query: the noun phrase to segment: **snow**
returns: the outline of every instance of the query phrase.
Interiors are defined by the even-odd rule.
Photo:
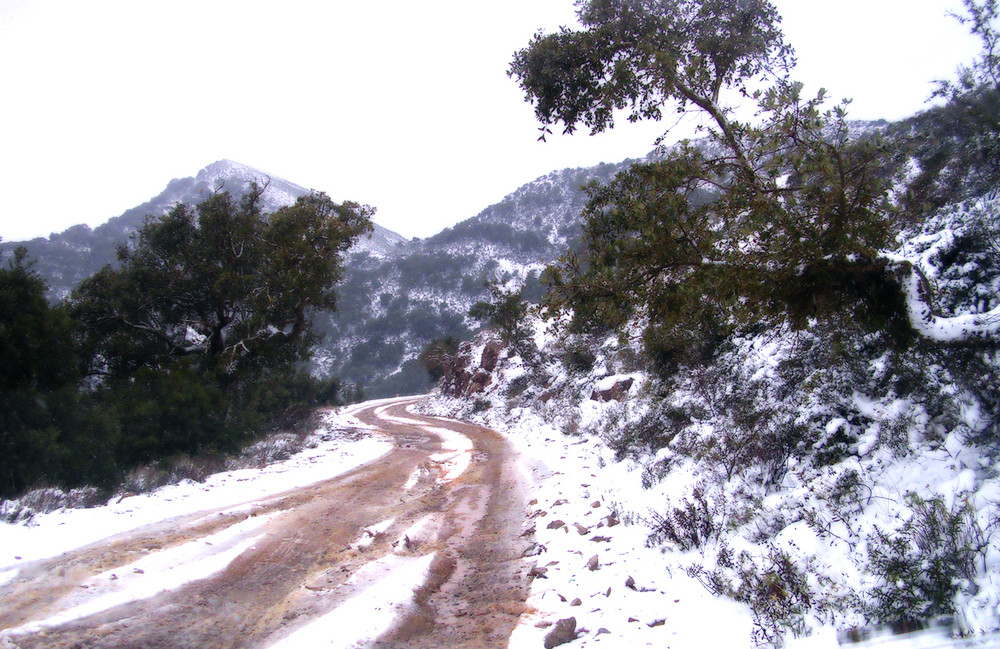
[[[349,407],[327,417],[312,447],[284,461],[262,468],[216,474],[202,483],[185,482],[146,494],[113,500],[103,507],[81,510],[64,510],[35,516],[31,526],[0,524],[0,585],[16,577],[20,566],[34,560],[53,556],[171,517],[201,513],[206,516],[250,512],[255,504],[285,491],[332,478],[385,454],[393,445],[377,432],[356,442],[337,436],[336,429],[366,427],[353,417],[360,409],[378,405],[380,412],[407,399],[387,399]],[[95,614],[129,602],[144,600],[216,574],[259,541],[264,525],[284,514],[280,511],[261,516],[251,516],[216,533],[171,548],[151,552],[130,564],[118,566],[88,579],[55,604],[53,614],[0,632],[0,647],[11,638]],[[411,605],[416,592],[425,582],[436,555],[410,556],[405,539],[418,544],[435,539],[443,522],[431,514],[413,523],[401,535],[395,552],[365,565],[334,591],[334,596],[343,600],[334,610],[275,640],[273,647],[353,647],[384,634]],[[418,424],[445,439],[441,450],[442,480],[453,479],[464,469],[471,454],[471,442],[464,436],[413,420],[401,420]],[[369,526],[354,545],[361,548],[389,530],[395,518]]]
[[[413,426],[439,437],[441,441],[441,451],[432,455],[428,458],[435,464],[434,471],[438,474],[435,479],[438,484],[446,484],[453,481],[462,475],[469,466],[472,460],[473,444],[468,437],[450,429],[429,425],[420,420],[384,414],[389,406],[384,406],[376,410],[376,414],[386,421]],[[412,488],[419,476],[415,473],[407,482],[406,489]]]
[[[0,571],[0,584],[16,577],[19,565],[35,559],[52,556],[154,522],[194,512],[235,513],[252,508],[253,503],[281,492],[331,478],[379,457],[392,447],[388,440],[376,434],[358,441],[346,441],[330,434],[338,426],[360,427],[352,415],[370,403],[347,408],[327,418],[315,446],[285,461],[260,469],[229,472],[212,476],[202,484],[187,483],[164,488],[151,493],[117,500],[103,507],[84,510],[66,510],[36,516],[31,526],[0,525],[0,545],[3,549],[4,570]],[[147,555],[134,562],[91,577],[56,605],[55,614],[0,633],[0,640],[78,619],[128,602],[146,599],[220,572],[261,538],[260,528],[283,513],[277,512],[262,516],[252,516],[211,535]],[[412,602],[416,590],[425,582],[435,554],[414,557],[392,554],[365,565],[337,590],[346,600],[328,614],[315,620],[274,643],[273,647],[352,647],[383,634]],[[440,522],[431,515],[414,523],[404,532],[411,540],[434,536]],[[365,529],[360,544],[386,532],[395,521],[390,519]],[[449,447],[464,448],[462,440],[452,439]],[[381,400],[384,405],[400,400]]]
[[[918,333],[927,338],[942,343],[966,341],[971,338],[995,336],[1000,330],[1000,306],[985,313],[968,313],[951,317],[944,317],[933,314],[930,307],[921,296],[922,290],[919,276],[912,271],[904,284],[906,295],[906,304],[911,324]]]
[[[352,546],[359,549],[368,547],[372,545],[377,537],[385,533],[395,521],[394,517],[386,520],[371,526],[363,530],[360,537]]]
[[[657,385],[620,351],[636,353],[638,322],[619,339],[586,343],[596,356],[592,369],[568,371],[561,363],[563,352],[582,341],[560,339],[559,321],[532,320],[541,365],[530,367],[512,353],[502,354],[486,390],[464,400],[434,396],[422,412],[470,419],[501,431],[520,450],[535,497],[529,512],[537,546],[528,553],[538,575],[532,583],[528,607],[510,647],[539,647],[549,627],[562,618],[575,617],[582,636],[570,646],[711,646],[748,647],[767,642],[770,620],[708,586],[705,575],[721,569],[722,579],[740,580],[736,569],[720,568],[723,548],[758,579],[773,572],[785,556],[803,577],[811,605],[776,622],[789,647],[837,647],[843,629],[872,628],[864,608],[877,579],[871,568],[871,544],[886,535],[906,534],[906,523],[936,501],[947,516],[963,516],[982,536],[976,578],[956,597],[955,628],[975,637],[954,646],[990,646],[1000,628],[1000,539],[996,525],[1000,500],[1000,464],[976,438],[994,423],[981,398],[954,380],[940,357],[901,354],[877,338],[866,339],[854,374],[802,354],[820,341],[812,331],[771,331],[731,339],[713,367]],[[960,239],[946,214],[919,246],[903,245],[899,263],[911,263],[937,278],[941,312],[926,316],[923,336],[945,342],[1000,333],[1000,307],[995,298],[1000,276],[981,271],[979,285],[966,277],[976,266],[961,259],[946,268],[940,258]],[[727,395],[738,390],[750,407],[778,413],[789,423],[810,429],[809,449],[844,448],[830,461],[797,452],[787,459],[774,484],[751,461],[726,473],[711,457],[720,436],[736,432]],[[692,499],[702,489],[715,533],[686,552],[672,542],[652,540],[656,518]],[[682,422],[666,443],[646,451],[639,445],[623,458],[612,444],[620,436],[628,440],[650,410],[675,407]],[[939,630],[902,637],[872,639],[867,646],[932,647],[943,638]],[[636,381],[620,402],[596,396],[630,377]],[[475,372],[489,332],[472,341],[469,372]],[[923,385],[917,390],[899,386],[898,372],[912,372]],[[789,360],[804,368],[792,384],[786,377]],[[998,357],[985,358],[995,375]],[[596,555],[598,570],[585,566]],[[527,377],[514,387],[512,377]]]
[[[47,618],[4,631],[12,635],[36,631],[45,627],[56,626],[130,602],[150,598],[162,592],[178,588],[190,582],[207,578],[223,570],[236,558],[255,544],[264,535],[248,536],[281,513],[249,518],[222,531],[176,547],[151,554],[131,564],[118,567],[88,579],[61,603],[60,612]]]
[[[358,426],[353,420],[329,416],[314,446],[288,459],[260,469],[245,469],[214,474],[201,483],[186,481],[145,494],[116,498],[98,508],[62,510],[34,516],[31,526],[0,523],[0,574],[22,562],[51,557],[149,524],[197,511],[234,507],[329,479],[375,459],[389,451],[392,446],[388,439],[374,435],[355,441],[344,441],[329,431],[340,425]]]
[[[547,570],[545,576],[533,579],[526,612],[511,637],[509,649],[536,649],[542,645],[550,624],[567,617],[576,617],[578,629],[586,629],[572,647],[668,646],[676,649],[712,646],[739,648],[753,646],[749,641],[752,621],[749,611],[743,605],[713,597],[677,563],[657,549],[646,547],[647,532],[642,526],[611,523],[624,512],[621,503],[635,504],[648,500],[649,494],[634,476],[622,476],[626,465],[604,462],[600,443],[565,436],[523,408],[502,431],[519,452],[534,502],[527,513],[535,529],[534,539],[545,551],[525,560]],[[455,405],[444,399],[435,399],[421,410],[442,413]],[[587,570],[586,563],[596,554],[600,566],[595,570]],[[562,521],[563,525],[549,529],[554,521]],[[634,589],[625,585],[632,578]],[[571,605],[579,597],[580,605]]]
[[[433,553],[420,557],[403,557],[391,554],[365,565],[340,588],[345,591],[358,590],[352,597],[331,612],[309,623],[276,643],[269,645],[269,649],[297,649],[301,647],[339,649],[354,648],[385,633],[413,601],[415,591],[425,583],[432,563],[437,555]]]

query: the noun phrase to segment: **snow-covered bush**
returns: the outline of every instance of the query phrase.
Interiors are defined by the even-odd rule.
[[[49,487],[32,490],[26,493],[16,500],[0,500],[0,522],[18,524],[30,524],[35,515],[67,508],[83,508],[96,506],[102,502],[102,492],[94,487],[77,488],[66,491],[61,489]]]
[[[869,568],[878,581],[868,594],[868,610],[875,620],[916,628],[926,620],[955,613],[957,594],[972,595],[977,590],[976,579],[986,573],[986,555],[997,520],[990,521],[985,528],[979,523],[975,510],[967,503],[957,503],[949,509],[940,498],[926,500],[911,494],[907,499],[912,515],[895,533],[889,533],[877,528],[868,544]]]

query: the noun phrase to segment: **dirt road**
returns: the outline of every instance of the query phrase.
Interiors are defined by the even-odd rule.
[[[253,503],[248,507],[202,512],[164,521],[52,559],[23,566],[15,578],[0,587],[0,647],[39,648],[113,647],[117,648],[216,647],[504,647],[523,610],[527,591],[526,566],[518,560],[526,542],[522,537],[525,505],[513,451],[496,432],[469,424],[409,414],[404,408],[411,402],[400,401],[364,408],[354,416],[391,436],[395,445],[387,455],[332,479]],[[225,562],[210,577],[182,583],[175,588],[108,606],[109,598],[128,579],[140,584],[158,558],[187,552],[194,546],[209,554],[199,560]],[[398,593],[408,579],[413,582],[409,591]],[[373,595],[379,588],[390,594],[380,599]],[[366,600],[379,605],[365,609]]]

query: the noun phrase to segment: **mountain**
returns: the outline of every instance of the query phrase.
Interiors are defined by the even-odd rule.
[[[587,198],[581,187],[591,180],[607,180],[632,161],[553,172],[526,184],[474,216],[427,239],[410,240],[377,225],[372,237],[360,240],[348,253],[337,312],[317,314],[315,325],[325,336],[315,355],[316,371],[363,387],[369,397],[427,391],[432,386],[415,358],[432,339],[450,336],[468,339],[477,323],[466,317],[471,305],[486,297],[485,283],[491,279],[523,285],[528,299],[538,299],[541,293],[539,278],[543,267],[558,257],[580,234],[579,214]],[[291,182],[225,159],[203,168],[196,176],[171,180],[161,194],[96,228],[80,224],[48,238],[0,243],[0,255],[19,245],[25,246],[39,273],[48,282],[53,300],[66,297],[81,280],[115,260],[115,249],[140,227],[148,215],[161,215],[179,202],[194,204],[219,188],[241,194],[251,181],[268,182],[263,198],[265,213],[291,203],[310,190]]]
[[[320,316],[317,328],[327,336],[316,359],[323,371],[364,387],[368,396],[388,396],[428,391],[432,387],[416,357],[431,340],[448,336],[467,339],[478,324],[466,316],[471,305],[487,297],[486,282],[492,278],[524,287],[525,298],[536,302],[541,296],[540,274],[546,265],[557,259],[580,234],[579,214],[587,198],[581,187],[591,180],[607,180],[632,161],[552,172],[524,185],[484,211],[433,236],[398,246],[390,255],[379,257],[358,252],[348,261],[338,311]]]
[[[93,229],[86,225],[77,225],[47,238],[38,238],[25,242],[0,242],[0,257],[23,245],[36,264],[35,268],[49,284],[51,296],[56,299],[66,297],[76,285],[108,263],[115,263],[117,247],[128,239],[143,223],[148,215],[157,216],[167,213],[176,203],[197,204],[214,191],[227,190],[236,195],[243,195],[250,182],[268,183],[263,195],[263,212],[269,213],[309,193],[309,189],[250,167],[228,160],[220,160],[202,169],[196,176],[171,180],[160,194]],[[378,256],[387,254],[398,244],[406,240],[400,235],[378,225],[370,238],[359,241],[353,250]]]

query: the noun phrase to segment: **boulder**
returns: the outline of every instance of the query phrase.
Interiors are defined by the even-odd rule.
[[[484,348],[480,362],[480,367],[487,372],[493,372],[497,366],[500,354],[503,349],[503,345],[498,341],[490,341]]]
[[[546,635],[544,641],[544,645],[545,649],[551,649],[575,640],[577,636],[576,629],[576,619],[573,617],[559,620]]]
[[[590,398],[595,401],[601,402],[616,401],[623,401],[634,383],[634,378],[629,378],[617,382],[609,388],[605,390],[594,389]]]

